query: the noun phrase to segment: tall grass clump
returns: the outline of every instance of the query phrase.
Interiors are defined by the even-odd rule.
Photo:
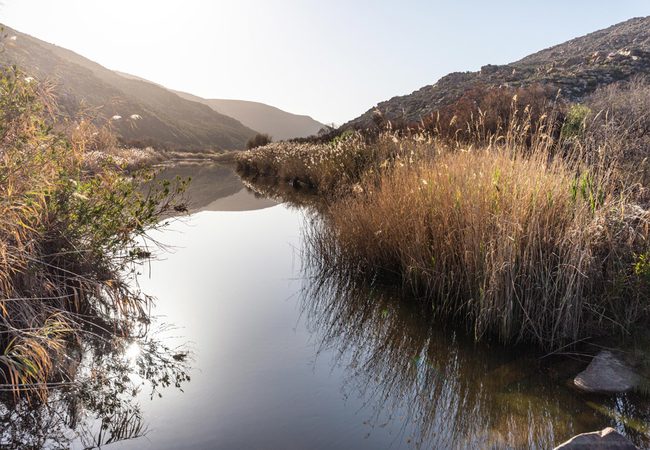
[[[128,324],[147,317],[148,299],[131,288],[122,275],[147,251],[136,245],[136,239],[158,224],[160,219],[173,210],[184,187],[184,182],[160,184],[141,193],[139,187],[143,177],[155,182],[155,175],[134,174],[125,178],[106,167],[91,177],[84,173],[84,156],[87,145],[92,139],[83,121],[67,125],[67,136],[53,132],[52,99],[51,90],[13,67],[0,72],[0,381],[16,393],[33,392],[45,397],[48,383],[64,376],[63,367],[68,367],[68,350],[76,345],[91,323],[122,335],[128,334]]]
[[[342,141],[334,145],[311,143],[283,142],[273,143],[251,150],[243,152],[237,156],[236,167],[238,173],[250,177],[260,177],[275,178],[281,182],[290,183],[297,187],[311,187],[323,192],[334,188],[338,184],[346,183],[358,176],[359,167],[364,165],[364,161],[368,156],[360,144],[360,136],[353,145],[348,141]]]
[[[649,306],[648,192],[630,163],[643,165],[646,108],[641,100],[625,108],[626,101],[643,95],[645,84],[638,82],[598,94],[605,99],[599,107],[596,95],[582,106],[553,102],[554,94],[547,89],[477,91],[466,94],[461,100],[415,127],[392,129],[389,121],[385,130],[369,134],[360,133],[327,143],[290,143],[272,144],[241,155],[237,163],[241,174],[271,176],[288,183],[313,185],[327,200],[322,214],[308,233],[309,262],[340,280],[342,274],[379,282],[396,283],[430,306],[437,318],[464,324],[476,337],[497,336],[505,342],[529,341],[550,349],[605,332],[627,333],[631,325],[648,316]]]
[[[465,324],[476,337],[497,336],[505,342],[531,341],[550,349],[607,330],[621,332],[648,312],[648,283],[635,274],[635,260],[647,251],[648,211],[630,203],[624,190],[613,179],[613,170],[586,165],[578,158],[562,158],[549,139],[537,139],[531,148],[523,149],[516,136],[507,136],[488,145],[456,149],[430,138],[402,138],[400,142],[417,140],[412,158],[366,173],[356,189],[332,202],[322,220],[311,230],[308,239],[312,263],[338,277],[342,271],[354,277],[398,283],[422,301],[427,302],[437,317]]]
[[[310,187],[325,195],[333,195],[340,190],[345,191],[354,186],[367,171],[382,170],[395,162],[413,160],[420,142],[416,140],[401,140],[398,136],[391,133],[382,133],[381,138],[375,137],[369,139],[360,132],[346,133],[343,138],[338,137],[328,143],[288,142],[275,143],[237,154],[236,169],[241,176],[254,179],[258,177],[273,178],[281,182],[292,184],[296,187]]]

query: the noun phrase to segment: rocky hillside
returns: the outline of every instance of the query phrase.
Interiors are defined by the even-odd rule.
[[[76,117],[83,103],[99,124],[107,123],[110,119],[111,127],[126,140],[145,145],[157,144],[169,149],[184,150],[211,150],[215,151],[243,149],[246,140],[256,132],[234,119],[218,113],[208,106],[185,99],[153,83],[126,78],[78,54],[5,27],[8,41],[4,51],[0,56],[0,67],[15,63],[27,74],[42,80],[48,79],[56,85],[55,92],[59,105],[58,113],[63,116]]]
[[[577,101],[585,95],[605,85],[618,81],[627,80],[636,75],[650,76],[650,17],[633,19],[541,51],[508,65],[486,65],[479,72],[452,73],[442,78],[435,84],[423,87],[409,95],[395,97],[376,106],[344,126],[367,125],[378,110],[385,118],[392,119],[404,118],[408,121],[418,121],[424,116],[456,100],[466,91],[480,84],[489,87],[521,87],[534,83],[546,84],[561,90],[560,94],[570,101]]]

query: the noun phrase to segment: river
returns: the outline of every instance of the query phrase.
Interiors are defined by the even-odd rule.
[[[614,426],[643,448],[650,448],[648,436],[650,401],[642,395],[599,396],[580,394],[567,384],[571,376],[584,368],[588,359],[579,355],[547,356],[525,346],[507,350],[497,343],[477,343],[460,331],[433,325],[417,304],[403,299],[399,293],[370,286],[339,285],[335,280],[323,280],[304,265],[304,234],[313,213],[262,197],[246,188],[228,168],[201,166],[167,168],[168,173],[192,174],[193,213],[152,236],[169,249],[141,267],[138,282],[142,290],[156,299],[151,330],[160,328],[155,337],[172,350],[178,345],[191,350],[177,386],[158,383],[155,396],[146,377],[126,373],[136,390],[119,392],[116,397],[127,399],[138,418],[115,432],[109,419],[102,437],[101,414],[91,410],[84,416],[90,424],[85,438],[72,438],[72,448],[98,447],[124,449],[252,449],[551,448],[576,434]],[[136,350],[130,357],[133,365],[145,356]]]

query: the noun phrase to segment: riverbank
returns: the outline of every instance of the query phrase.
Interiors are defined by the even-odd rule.
[[[128,338],[132,325],[146,319],[150,299],[128,283],[126,277],[140,259],[151,253],[139,241],[150,230],[162,225],[161,220],[182,209],[186,181],[158,182],[154,173],[137,171],[126,178],[109,165],[97,167],[93,175],[88,175],[87,153],[95,137],[87,123],[69,124],[64,133],[54,133],[45,105],[52,100],[48,87],[26,79],[16,68],[7,68],[0,75],[0,142],[0,254],[0,384],[15,395],[46,397],[51,382],[66,383],[74,381],[76,362],[69,356],[77,354],[86,333],[97,335],[98,329],[110,331],[117,339]]]
[[[94,172],[99,172],[102,168],[107,166],[115,170],[127,172],[131,172],[151,167],[170,164],[175,161],[204,161],[228,163],[230,160],[234,160],[234,152],[219,154],[207,152],[186,152],[157,150],[149,147],[143,149],[139,148],[126,148],[112,147],[99,150],[93,150],[85,152],[84,161],[84,167],[87,171]]]
[[[650,277],[648,240],[648,191],[640,182],[643,176],[628,169],[639,156],[637,142],[610,123],[601,124],[569,114],[566,122],[556,125],[552,109],[534,124],[530,116],[514,114],[501,135],[473,135],[465,142],[431,133],[385,132],[372,138],[358,133],[327,144],[276,143],[238,155],[237,170],[245,178],[272,177],[297,187],[310,186],[318,191],[327,204],[323,218],[312,229],[308,243],[314,264],[331,273],[397,285],[433,310],[438,319],[463,325],[476,339],[491,336],[509,344],[524,340],[552,350],[602,333],[625,337],[634,324],[648,320]],[[479,122],[466,129],[482,129]],[[635,148],[624,147],[633,141]]]

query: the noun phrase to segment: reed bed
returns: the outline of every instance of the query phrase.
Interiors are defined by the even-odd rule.
[[[436,316],[465,324],[477,338],[494,334],[506,342],[525,340],[552,348],[605,329],[623,331],[649,309],[647,292],[639,288],[634,271],[635,255],[646,252],[648,211],[627,203],[625,197],[605,190],[611,174],[581,170],[579,165],[551,155],[543,148],[526,155],[507,147],[451,151],[445,146],[431,149],[426,160],[366,176],[354,192],[332,203],[319,226],[314,228],[308,239],[310,248],[321,267],[374,279],[394,280],[431,306]]]
[[[102,167],[110,166],[117,170],[122,170],[132,172],[147,167],[162,163],[170,159],[170,155],[166,152],[161,151],[148,147],[143,149],[137,148],[115,148],[96,150],[92,150],[85,152],[84,161],[84,169],[94,172],[101,171]]]
[[[329,144],[276,143],[242,154],[238,161],[240,173],[250,176],[271,176],[296,185],[296,180],[316,188],[325,200],[324,212],[307,233],[308,260],[320,270],[339,278],[343,275],[396,284],[431,308],[438,319],[464,325],[477,338],[496,336],[504,342],[529,341],[551,350],[597,334],[617,332],[623,335],[650,312],[647,189],[638,183],[639,178],[622,164],[627,140],[615,133],[597,141],[585,132],[587,118],[576,126],[581,131],[565,137],[560,132],[562,124],[552,106],[533,123],[529,107],[518,113],[514,98],[512,118],[497,135],[471,135],[471,130],[482,130],[480,123],[466,124],[471,138],[463,141],[430,133],[385,132],[367,140],[361,133]]]
[[[290,183],[297,187],[307,187],[315,189],[322,193],[333,191],[337,188],[349,185],[359,179],[360,175],[376,161],[385,157],[394,150],[396,142],[386,141],[384,146],[368,146],[362,135],[357,133],[345,139],[328,144],[320,144],[289,142],[273,143],[240,153],[236,159],[236,169],[243,177],[262,177],[273,178],[285,183]]]

